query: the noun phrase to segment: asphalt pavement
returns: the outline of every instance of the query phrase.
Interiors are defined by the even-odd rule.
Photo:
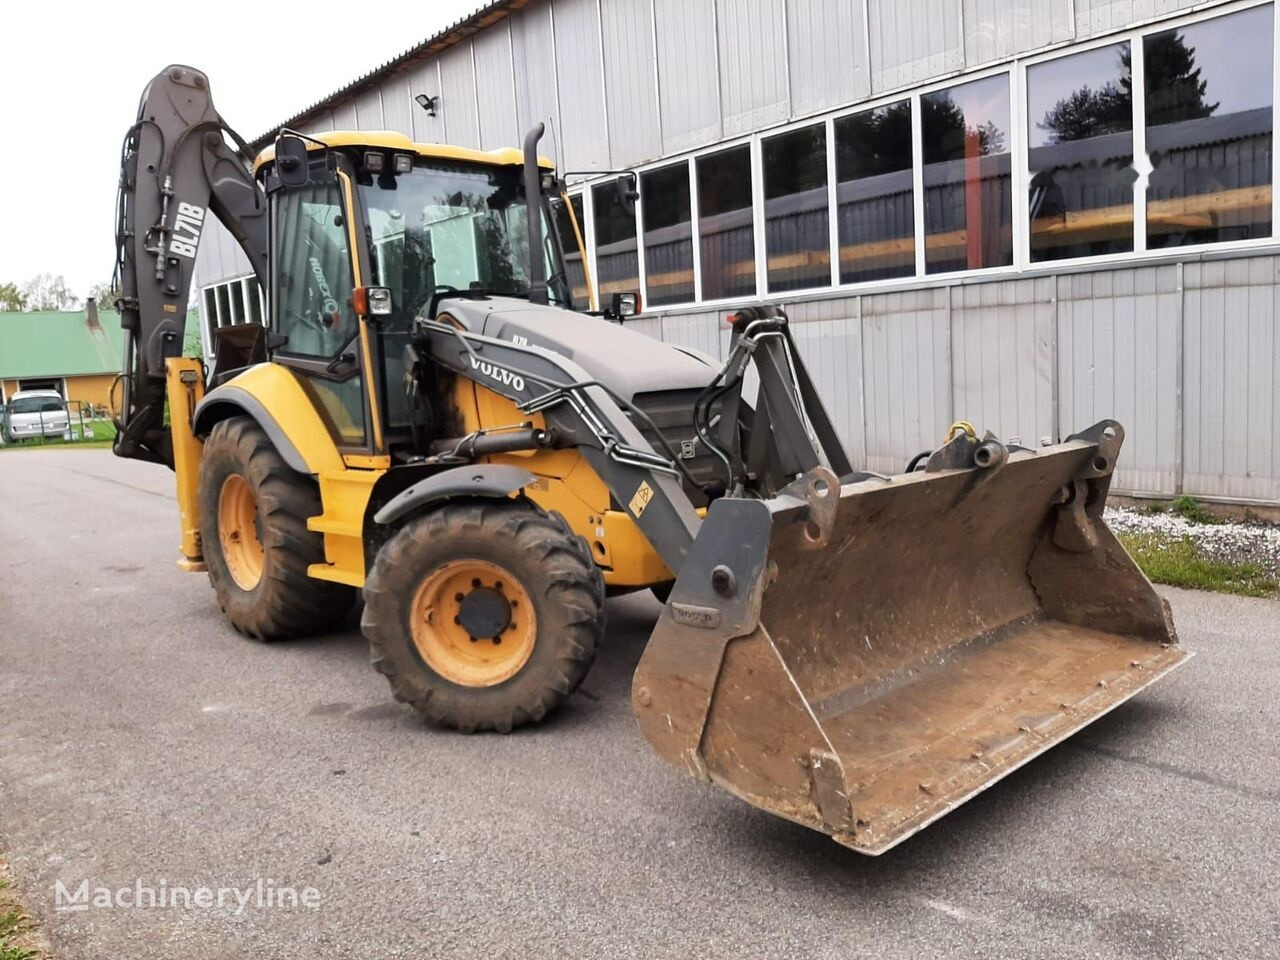
[[[0,451],[0,849],[11,861],[19,891],[61,958],[632,957],[1267,958],[1280,954],[1280,603],[1168,590],[1183,642],[1198,655],[1178,672],[881,858],[866,858],[677,773],[648,751],[629,712],[629,679],[659,607],[645,595],[610,601],[607,643],[583,687],[548,723],[509,735],[465,736],[424,727],[371,668],[354,619],[319,639],[263,645],[244,640],[223,623],[205,577],[176,570],[178,530],[171,475],[161,467],[115,460],[108,451]],[[217,906],[56,908],[56,884],[74,892],[83,880],[95,888],[314,888],[316,906]]]

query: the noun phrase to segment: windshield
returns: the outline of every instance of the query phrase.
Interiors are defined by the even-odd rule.
[[[517,167],[489,168],[471,165],[433,162],[401,175],[383,174],[360,187],[367,211],[376,284],[391,288],[394,313],[411,318],[424,311],[434,292],[446,287],[465,292],[475,284],[488,294],[524,297],[528,294],[529,259],[527,221],[521,170]],[[569,306],[559,253],[544,215],[545,265],[550,302]]]
[[[10,412],[14,414],[27,414],[43,412],[63,412],[64,405],[61,399],[56,397],[27,397],[25,398],[15,398],[11,403]]]

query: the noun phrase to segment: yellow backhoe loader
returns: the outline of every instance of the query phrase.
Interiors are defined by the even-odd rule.
[[[662,757],[766,810],[821,831],[866,854],[881,852],[1168,672],[1183,659],[1166,606],[1105,526],[1101,515],[1124,432],[1110,420],[1033,451],[963,425],[901,476],[857,472],[849,462],[792,339],[784,312],[767,305],[735,314],[727,362],[638,335],[611,312],[576,313],[552,216],[573,214],[532,130],[521,149],[485,151],[414,142],[395,132],[282,133],[256,160],[215,111],[204,74],[175,64],[151,81],[124,142],[117,230],[119,300],[126,337],[115,453],[169,465],[176,473],[183,568],[207,571],[219,605],[237,630],[262,641],[335,626],[363,590],[363,630],[394,695],[434,722],[466,731],[505,730],[541,719],[580,684],[604,635],[606,594],[651,587],[666,602],[634,677],[633,704],[643,734]],[[239,241],[266,296],[265,321],[219,329],[213,365],[180,356],[195,256],[211,215]]]

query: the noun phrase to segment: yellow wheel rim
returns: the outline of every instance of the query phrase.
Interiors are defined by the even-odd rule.
[[[218,528],[223,557],[233,581],[243,590],[250,591],[256,588],[262,577],[265,564],[265,552],[259,535],[257,506],[249,483],[239,474],[230,474],[224,481],[219,494],[218,511]]]
[[[524,667],[533,652],[537,631],[536,615],[529,593],[507,569],[483,560],[455,560],[435,569],[422,582],[415,593],[409,614],[413,642],[425,662],[440,676],[456,684],[471,687],[490,687],[512,678]]]

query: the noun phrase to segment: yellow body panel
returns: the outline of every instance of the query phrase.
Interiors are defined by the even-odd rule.
[[[488,151],[444,144],[414,142],[398,131],[331,131],[308,135],[307,150],[320,150],[322,145],[333,148],[348,147],[366,147],[411,153],[424,158],[452,160],[482,164],[509,166],[521,165],[523,161],[522,151],[514,147],[501,148]],[[274,144],[262,150],[255,159],[254,172],[274,160]],[[554,165],[548,158],[539,155],[538,162],[542,168],[552,169]]]
[[[365,510],[373,484],[383,475],[390,458],[341,454],[323,420],[298,378],[285,365],[264,363],[253,367],[228,382],[261,400],[319,482],[324,514],[308,519],[308,529],[323,533],[326,563],[313,565],[309,570],[310,576],[360,587],[363,583],[365,571],[362,527]],[[377,463],[381,469],[361,469],[364,463]]]
[[[543,510],[560,512],[575,532],[586,538],[608,586],[639,587],[675,579],[672,573],[627,512],[611,509],[610,491],[579,450],[569,449],[532,451],[497,455],[486,458],[489,462],[517,465],[534,473],[538,481],[524,493]],[[521,425],[529,421],[536,428],[546,428],[541,414],[523,415],[510,400],[471,381],[459,377],[454,399],[466,432]]]
[[[166,360],[166,388],[169,411],[177,497],[180,513],[182,555],[178,562],[179,568],[189,572],[205,571],[200,533],[201,519],[197,486],[199,467],[203,445],[192,429],[193,411],[205,394],[205,379],[202,361],[196,358],[179,357]]]
[[[313,577],[347,584],[357,588],[363,586],[365,577],[363,522],[366,509],[373,487],[384,470],[343,469],[323,472],[318,476],[323,514],[308,520],[308,529],[323,533],[326,563],[310,565],[307,573]]]
[[[257,398],[272,415],[305,462],[309,473],[317,475],[326,471],[341,471],[344,467],[343,459],[324,421],[315,408],[311,399],[295,375],[284,365],[267,362],[256,365],[228,381],[227,385],[242,389]]]
[[[288,367],[264,362],[228,382],[260,399],[300,454],[319,484],[323,514],[308,519],[308,528],[323,535],[326,563],[311,565],[308,575],[361,588],[365,579],[364,518],[373,487],[390,466],[388,456],[342,455],[306,392]],[[626,511],[612,509],[609,489],[577,449],[518,452],[488,457],[488,462],[513,464],[529,470],[538,478],[524,493],[543,510],[560,512],[575,532],[584,537],[609,586],[640,587],[673,579],[673,575]],[[169,385],[183,530],[183,554],[188,561],[200,562],[199,513],[195,495],[201,442],[190,430],[190,414],[203,391],[202,376],[197,376],[197,393],[189,393],[179,378],[183,370],[200,370],[199,360],[170,360]],[[466,432],[532,423],[539,428],[546,427],[540,413],[530,417],[520,412],[510,400],[460,377],[454,398]]]

